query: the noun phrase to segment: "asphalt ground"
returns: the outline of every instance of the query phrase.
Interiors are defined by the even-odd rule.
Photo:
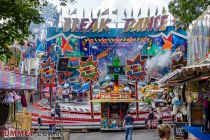
[[[70,136],[69,140],[125,140],[125,131],[121,131],[119,132],[96,132],[78,133],[71,133],[70,131]],[[133,139],[131,140],[159,140],[159,135],[158,137],[156,129],[150,130],[140,129],[142,130],[133,130]],[[48,137],[46,136],[37,136],[32,138],[34,139],[32,140],[48,140]]]

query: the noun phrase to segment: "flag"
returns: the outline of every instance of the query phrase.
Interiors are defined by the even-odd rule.
[[[138,18],[141,14],[141,8],[140,7],[138,14]]]
[[[132,18],[133,16],[133,9],[132,7],[131,16]]]
[[[70,9],[69,8],[68,15],[70,15],[71,11],[70,13]]]
[[[100,8],[97,14],[97,17],[99,17],[101,13],[101,9]]]
[[[112,11],[112,14],[117,15],[118,14],[118,10],[117,9],[114,11]]]
[[[164,6],[163,5],[162,14],[165,15],[166,14],[166,10]]]
[[[91,18],[93,18],[93,9],[91,9]]]
[[[83,8],[83,19],[85,16],[85,10]]]
[[[102,12],[101,16],[108,15],[109,13],[109,8],[107,9],[103,12]]]
[[[124,11],[124,16],[127,17],[126,8]]]
[[[77,14],[77,9],[75,8],[71,13],[70,15]]]
[[[158,15],[158,8],[156,8],[155,16],[156,15]]]
[[[62,7],[59,13],[59,24],[60,23],[62,23],[62,18],[60,18],[60,15],[62,17]]]
[[[62,15],[62,7],[59,14],[61,17]]]
[[[150,17],[150,8],[148,8],[147,16]]]

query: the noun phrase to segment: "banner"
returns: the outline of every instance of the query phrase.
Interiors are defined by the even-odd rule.
[[[41,77],[43,79],[44,83],[49,83],[54,84],[55,82],[56,77],[55,62],[52,62],[51,57],[48,57],[48,58],[47,62],[42,62],[41,65],[42,67],[40,71]]]
[[[146,75],[144,67],[145,67],[145,60],[141,60],[141,57],[139,53],[135,58],[131,60],[127,60],[126,63],[127,63],[126,68],[126,75],[128,76],[129,80],[139,80],[144,81],[144,76]]]
[[[98,71],[98,62],[93,60],[93,56],[91,56],[84,62],[81,61],[79,62],[80,66],[79,70],[80,74],[80,79],[81,77],[84,81],[93,80],[91,81],[96,81],[98,76],[99,76]]]

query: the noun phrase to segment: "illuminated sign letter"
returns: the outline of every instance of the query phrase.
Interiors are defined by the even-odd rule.
[[[137,31],[137,32],[141,31],[142,27],[142,24],[144,20],[144,18],[142,18],[138,19],[138,22],[136,23],[131,31],[131,32],[135,31],[133,32]]]
[[[150,19],[148,25],[148,31],[151,31],[153,29],[153,25],[154,17],[150,17]]]
[[[110,21],[111,23],[111,21],[112,20],[107,18],[106,20],[102,18],[101,21],[98,31],[98,32],[102,32],[103,30],[108,31],[109,31],[109,27],[108,29],[107,25]]]
[[[70,31],[71,27],[71,19],[69,18],[64,18],[65,22],[64,23],[63,32],[67,32]]]
[[[79,31],[84,32],[85,32],[86,28],[85,27],[87,26],[87,22],[90,20],[88,18],[85,18],[81,19],[81,21]]]
[[[161,18],[160,29],[159,30],[161,31],[166,30],[167,21],[168,15],[163,15]]]
[[[70,31],[74,32],[78,32],[79,28],[78,30],[79,23],[79,19],[77,18],[72,18],[73,21],[72,30]]]
[[[91,32],[89,31],[96,32],[97,31],[98,25],[98,19],[93,18],[92,21],[88,27],[86,31],[87,32]]]
[[[126,21],[124,28],[124,32],[126,32],[130,31],[135,23],[135,19],[134,18],[130,18],[128,19],[121,19],[125,21]]]
[[[159,26],[160,16],[156,16],[158,17],[155,17],[154,22],[154,30],[157,31],[159,30]]]

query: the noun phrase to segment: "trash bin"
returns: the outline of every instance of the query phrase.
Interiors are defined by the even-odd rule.
[[[68,130],[64,130],[63,133],[63,140],[70,140],[70,131]]]

